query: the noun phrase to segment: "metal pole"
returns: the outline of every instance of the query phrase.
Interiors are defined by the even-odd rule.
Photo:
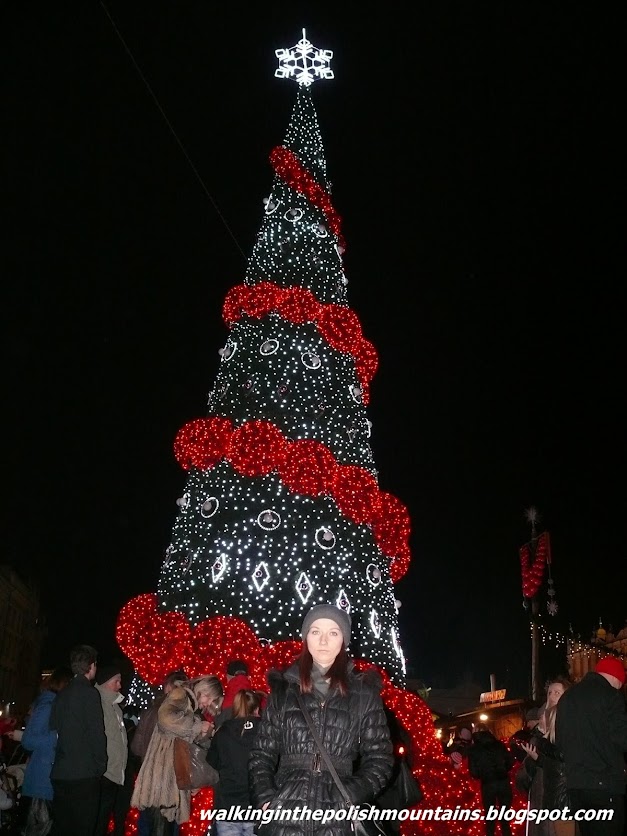
[[[538,701],[541,697],[542,689],[540,673],[540,648],[538,624],[539,608],[539,601],[537,595],[533,597],[531,604],[531,612],[532,626],[531,633],[532,653],[531,666],[532,688],[532,698],[534,702]]]
[[[539,622],[540,604],[538,594],[536,593],[531,600],[531,675],[532,697],[534,702],[539,701],[543,691],[541,679],[540,662]],[[532,507],[526,511],[526,517],[530,524],[531,528],[530,557],[530,564],[533,565],[535,561],[538,538],[537,537],[537,527],[540,517],[536,508]]]

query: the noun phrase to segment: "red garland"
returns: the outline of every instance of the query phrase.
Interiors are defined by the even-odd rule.
[[[296,155],[284,146],[276,146],[270,154],[270,161],[277,175],[290,187],[306,196],[312,204],[323,211],[330,229],[338,238],[339,245],[345,248],[345,241],[341,234],[341,220],[333,205],[329,195],[315,180],[309,172],[304,168]]]
[[[208,470],[217,463],[214,454],[218,447],[224,451],[223,458],[230,462],[238,473],[248,476],[264,475],[276,470],[287,488],[293,492],[308,496],[331,495],[334,499],[343,515],[357,524],[371,525],[374,538],[382,552],[392,560],[390,569],[393,582],[399,580],[408,570],[410,555],[409,549],[410,519],[406,507],[390,493],[381,492],[374,477],[366,469],[351,465],[339,465],[331,452],[321,443],[311,440],[288,441],[273,423],[260,420],[249,421],[234,429],[229,419],[218,417],[194,419],[179,430],[174,443],[175,458],[184,470],[196,467],[201,470]],[[217,443],[212,437],[214,427],[219,436]],[[207,444],[208,453],[204,452],[203,443]]]
[[[289,453],[279,465],[278,470],[282,482],[294,493],[316,497],[330,493],[337,465],[333,454],[321,443],[314,440],[297,440],[290,443],[289,448]]]
[[[278,468],[285,455],[287,442],[279,429],[272,423],[260,420],[252,420],[241,425],[232,432],[229,460],[234,467],[241,475],[252,476],[265,475]]]
[[[538,537],[533,563],[531,563],[531,552],[529,544],[525,544],[519,551],[521,564],[522,584],[523,594],[525,598],[533,598],[537,593],[541,585],[544,573],[544,568],[549,556],[549,532],[545,532]]]
[[[285,319],[296,324],[312,322],[331,347],[339,351],[352,354],[356,362],[356,369],[362,388],[362,399],[366,406],[369,402],[369,385],[378,367],[378,356],[373,344],[364,338],[358,317],[351,309],[339,305],[319,303],[309,290],[302,288],[285,289],[268,282],[261,282],[255,285],[236,285],[228,292],[223,303],[223,320],[229,328],[244,315],[260,319],[275,309]]]
[[[184,469],[196,468],[202,470],[209,469],[228,454],[231,439],[232,427],[231,421],[226,418],[215,417],[209,420],[205,419],[199,419],[187,423],[177,435],[174,444],[175,457]]]
[[[380,504],[380,492],[375,478],[365,469],[352,465],[339,465],[336,470],[335,478],[333,482],[333,494],[340,511],[348,518],[357,524],[362,524],[371,522],[379,512]]]

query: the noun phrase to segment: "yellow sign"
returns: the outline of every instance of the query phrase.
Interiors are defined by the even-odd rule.
[[[485,692],[481,693],[480,698],[480,702],[484,703],[501,701],[505,700],[506,694],[506,689],[496,690],[497,691]]]

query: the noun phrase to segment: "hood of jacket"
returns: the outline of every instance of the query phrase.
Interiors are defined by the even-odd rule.
[[[241,740],[242,736],[255,730],[260,718],[256,716],[241,718],[232,718],[225,721],[222,725],[222,733],[226,734],[231,737],[237,740]]]
[[[111,703],[113,705],[121,703],[125,698],[121,692],[116,692],[106,688],[96,683],[95,687],[100,693],[103,702]]]
[[[369,686],[376,689],[380,692],[383,686],[383,680],[380,674],[376,668],[369,668],[364,671],[358,671],[352,660],[348,660],[347,677],[349,683],[358,683],[360,681]],[[298,663],[294,663],[284,670],[272,669],[268,672],[266,679],[270,689],[275,688],[287,687],[288,684],[300,682],[300,676]]]

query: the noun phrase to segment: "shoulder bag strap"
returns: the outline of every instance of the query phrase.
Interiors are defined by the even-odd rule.
[[[298,687],[296,693],[297,701],[312,734],[315,743],[327,767],[345,802],[350,805],[352,803],[350,797],[335,768],[328,753],[324,747],[316,729],[312,719],[305,705]]]

